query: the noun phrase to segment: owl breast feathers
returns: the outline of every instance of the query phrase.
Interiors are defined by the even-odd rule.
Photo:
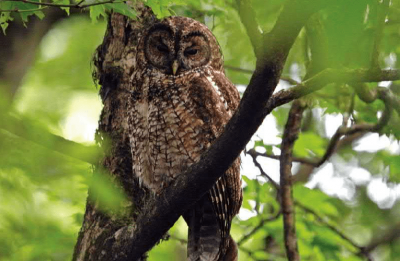
[[[218,44],[214,36],[206,26],[190,18],[178,17],[169,17],[155,24],[149,29],[145,30],[139,40],[132,76],[131,95],[128,105],[128,129],[133,162],[133,172],[145,187],[158,194],[175,178],[192,164],[199,161],[201,155],[220,134],[236,109],[240,99],[237,89],[225,76],[223,66],[223,58]],[[232,218],[238,213],[242,200],[241,182],[239,170],[240,163],[238,158],[228,170],[216,183],[210,191],[190,210],[183,215],[189,227],[188,260],[224,260],[235,244],[229,234]]]

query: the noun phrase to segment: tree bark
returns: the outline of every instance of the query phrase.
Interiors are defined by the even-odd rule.
[[[132,48],[136,47],[139,35],[143,28],[150,26],[156,19],[150,9],[142,7],[139,10],[138,20],[134,21],[117,13],[110,14],[108,25],[103,42],[97,49],[94,61],[96,68],[95,74],[101,87],[100,93],[104,106],[99,121],[99,126],[96,135],[96,140],[103,150],[103,158],[95,168],[93,180],[102,172],[107,171],[117,188],[123,191],[129,201],[125,206],[120,207],[118,213],[104,213],[99,209],[97,200],[90,189],[83,223],[74,251],[73,260],[128,260],[126,245],[130,245],[125,241],[130,240],[137,217],[150,193],[145,189],[140,187],[132,171],[131,155],[128,136],[122,130],[126,114],[127,100],[126,86],[129,82],[128,71],[123,69],[129,68],[126,64],[132,57]],[[146,260],[145,255],[139,260]]]

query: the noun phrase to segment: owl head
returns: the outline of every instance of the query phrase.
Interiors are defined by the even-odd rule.
[[[182,17],[168,17],[155,24],[144,33],[139,41],[139,46],[138,59],[139,65],[149,68],[153,71],[155,70],[163,74],[178,77],[192,71],[206,67],[210,67],[215,70],[223,71],[223,59],[218,42],[208,28],[204,25],[190,18]]]

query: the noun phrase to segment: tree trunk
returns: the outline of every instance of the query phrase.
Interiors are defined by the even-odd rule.
[[[98,80],[101,86],[100,93],[104,106],[99,121],[99,125],[96,138],[104,153],[103,157],[98,166],[95,166],[94,179],[103,171],[107,172],[116,187],[124,192],[130,202],[119,207],[118,213],[105,213],[99,209],[98,202],[90,189],[83,223],[74,251],[73,260],[127,260],[129,255],[129,240],[133,233],[135,221],[149,195],[146,189],[139,187],[138,181],[132,172],[131,155],[128,136],[123,132],[128,98],[130,94],[126,92],[126,86],[129,82],[129,64],[135,51],[138,37],[142,30],[155,22],[156,18],[149,8],[139,7],[138,12],[138,20],[134,21],[117,13],[111,13],[103,42],[97,49],[94,61],[96,68],[94,75]]]

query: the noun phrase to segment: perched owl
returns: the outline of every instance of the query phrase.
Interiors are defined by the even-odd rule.
[[[128,129],[132,155],[133,172],[137,175],[142,185],[148,188],[156,194],[160,194],[165,187],[192,164],[199,161],[201,155],[223,131],[225,126],[238,106],[240,98],[237,90],[224,74],[223,59],[220,48],[214,36],[206,26],[190,18],[178,17],[169,17],[155,24],[140,36],[131,77],[132,87],[128,110]],[[213,261],[220,260],[237,260],[237,246],[229,234],[233,217],[238,213],[242,200],[241,180],[239,171],[240,163],[238,158],[222,177],[218,180],[210,191],[189,210],[183,216],[189,227],[188,252],[188,260],[194,261],[201,260]]]

